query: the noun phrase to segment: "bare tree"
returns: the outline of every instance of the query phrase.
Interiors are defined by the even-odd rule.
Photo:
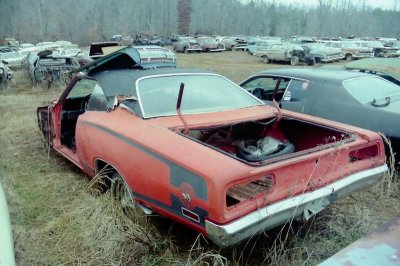
[[[179,33],[184,34],[189,34],[190,32],[191,15],[192,11],[192,1],[190,0],[179,0],[178,3],[178,27]]]
[[[318,36],[322,36],[325,32],[325,27],[326,23],[328,20],[328,18],[332,4],[332,0],[319,0],[318,14],[319,16],[319,25]]]
[[[372,8],[366,0],[318,0],[319,5],[315,7],[300,5],[290,5],[281,0],[165,0],[119,0],[117,5],[115,1],[81,0],[19,0],[17,1],[3,1],[0,11],[0,40],[9,37],[16,37],[25,42],[34,42],[65,39],[85,45],[91,42],[108,39],[115,34],[130,34],[134,36],[145,32],[167,36],[174,33],[188,34],[198,32],[205,34],[238,35],[273,35],[283,37],[294,35],[327,36],[347,36],[351,35],[364,36],[400,37],[400,13],[399,8],[400,0],[391,0],[392,6],[388,9]]]

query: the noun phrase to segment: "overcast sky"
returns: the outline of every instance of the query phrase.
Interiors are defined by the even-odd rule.
[[[399,10],[400,8],[400,0],[370,0],[366,0],[367,4],[371,6],[372,7],[379,7],[383,9],[393,9],[394,3],[397,1],[397,10]],[[318,4],[318,0],[277,0],[279,3],[292,4],[307,6],[311,6],[316,5]],[[359,0],[354,0],[351,2],[357,3],[357,1],[362,2]],[[266,0],[267,3],[268,0]]]

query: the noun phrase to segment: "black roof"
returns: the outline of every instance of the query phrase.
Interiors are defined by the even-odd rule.
[[[316,68],[280,68],[262,71],[254,75],[273,75],[286,76],[296,78],[300,78],[310,80],[327,80],[340,82],[348,79],[361,77],[368,76],[372,76],[365,73],[357,72],[353,72],[346,70],[341,69],[325,68],[318,67]]]
[[[148,69],[122,69],[106,70],[92,73],[88,76],[90,76],[97,79],[100,83],[105,92],[106,96],[114,96],[117,92],[122,95],[130,95],[137,96],[135,86],[137,80],[143,77],[162,75],[166,75],[170,74],[172,75],[188,73],[193,73],[197,74],[206,73],[212,73],[206,70],[186,68],[164,67],[166,68]]]

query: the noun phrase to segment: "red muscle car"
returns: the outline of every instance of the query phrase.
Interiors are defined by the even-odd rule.
[[[322,210],[331,203],[352,193],[370,186],[379,181],[387,171],[385,160],[384,146],[380,137],[377,133],[306,115],[268,106],[223,76],[202,70],[177,68],[160,62],[148,64],[141,62],[139,53],[131,46],[101,58],[81,68],[59,99],[49,106],[44,106],[37,109],[39,127],[49,145],[92,177],[105,167],[111,171],[109,185],[126,210],[139,207],[147,214],[155,212],[187,226],[203,234],[219,246],[233,245],[258,233],[280,225],[293,218],[308,218]]]

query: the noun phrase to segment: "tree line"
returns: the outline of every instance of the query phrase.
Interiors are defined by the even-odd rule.
[[[397,5],[398,0],[393,0],[393,9],[385,10],[368,6],[365,0],[319,0],[318,5],[312,7],[303,5],[289,5],[276,0],[130,0],[87,0],[83,1],[73,0],[16,0],[12,1],[2,1],[2,6],[0,10],[0,40],[9,37],[14,37],[24,42],[34,42],[64,39],[84,45],[94,41],[108,40],[115,34],[131,35],[146,34],[156,34],[167,37],[175,33],[180,33],[216,35],[239,35],[288,37],[294,35],[322,37],[338,36],[345,37],[353,35],[363,37],[367,36],[391,37],[400,38],[400,12]],[[182,22],[190,21],[185,29]]]

